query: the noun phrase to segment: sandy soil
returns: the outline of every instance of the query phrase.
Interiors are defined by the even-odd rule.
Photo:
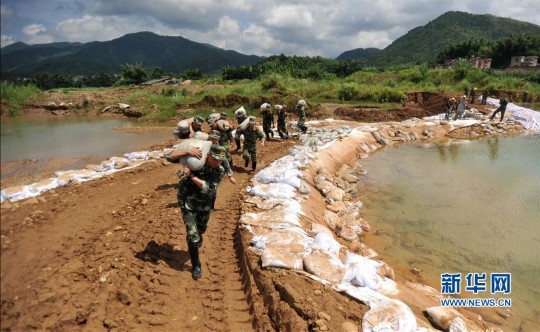
[[[39,197],[15,203],[4,203],[1,207],[1,331],[46,330],[71,331],[135,330],[192,331],[303,330],[339,330],[352,324],[358,326],[367,307],[312,280],[301,273],[279,269],[261,269],[257,257],[247,251],[247,241],[236,228],[250,174],[235,166],[237,182],[236,187],[225,179],[219,187],[216,211],[212,213],[202,250],[203,276],[199,281],[192,281],[184,229],[176,198],[176,165],[161,161],[148,163],[136,169],[117,173],[106,178],[50,191]],[[284,155],[294,141],[271,141],[259,150],[259,168]],[[242,165],[241,155],[233,155],[234,165]]]

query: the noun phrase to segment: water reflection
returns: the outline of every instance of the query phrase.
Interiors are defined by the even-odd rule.
[[[452,143],[448,145],[443,145],[441,144],[437,145],[438,152],[440,160],[444,162],[448,160],[448,155],[454,163],[458,161],[460,150],[460,144]],[[490,161],[494,161],[499,158],[499,147],[500,137],[491,137],[486,139],[485,140],[486,144],[488,148],[487,150]]]
[[[499,154],[499,137],[491,137],[486,139],[486,142],[488,146],[489,154],[489,159],[492,161],[496,160],[498,158]]]

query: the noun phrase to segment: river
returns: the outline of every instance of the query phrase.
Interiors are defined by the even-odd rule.
[[[538,323],[540,299],[540,134],[514,137],[492,137],[475,140],[462,140],[443,145],[428,144],[406,145],[396,148],[389,148],[360,162],[369,171],[365,178],[364,217],[376,229],[383,229],[382,234],[372,244],[384,260],[406,269],[415,268],[422,270],[433,287],[441,291],[441,273],[461,273],[462,285],[461,297],[511,298],[513,316],[509,318],[508,325],[514,330],[518,329],[523,319],[540,330]],[[490,293],[490,273],[511,273],[511,293],[507,295]],[[467,273],[487,273],[487,291],[476,295],[465,291]]]

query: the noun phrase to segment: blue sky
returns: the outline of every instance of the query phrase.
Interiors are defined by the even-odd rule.
[[[507,17],[540,25],[540,0],[451,0],[302,0],[280,1],[252,0],[48,0],[1,0],[1,47],[6,46],[17,41],[34,44],[64,41],[73,42],[107,41],[135,32],[148,31],[167,36],[181,36],[197,42],[208,43],[221,48],[235,50],[245,54],[266,55],[278,54],[335,57],[345,51],[361,47],[383,48],[415,27],[424,25],[447,11],[462,11],[477,14],[490,14],[502,17]]]

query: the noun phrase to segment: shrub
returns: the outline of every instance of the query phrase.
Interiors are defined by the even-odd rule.
[[[338,97],[342,100],[348,101],[350,100],[357,99],[359,95],[359,91],[358,86],[356,83],[344,83],[338,92]]]
[[[42,93],[40,89],[33,85],[22,85],[11,83],[6,83],[4,82],[0,84],[0,91],[1,99],[8,101],[8,114],[11,116],[16,116],[22,114],[22,104],[26,102],[33,97],[41,95]]]

